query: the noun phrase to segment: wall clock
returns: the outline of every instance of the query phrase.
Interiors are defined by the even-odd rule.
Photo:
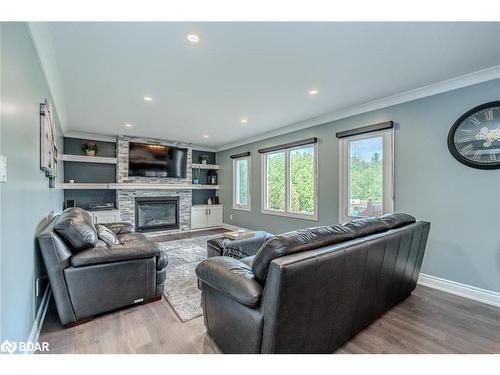
[[[500,169],[500,101],[494,101],[476,107],[468,111],[459,118],[454,124],[450,130],[448,137],[448,148],[452,155],[460,162],[470,167],[481,169]]]

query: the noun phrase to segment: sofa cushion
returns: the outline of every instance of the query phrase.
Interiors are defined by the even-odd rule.
[[[274,259],[291,254],[334,244],[350,240],[354,238],[355,234],[351,229],[341,225],[336,225],[332,226],[324,226],[305,229],[274,236],[267,240],[254,257],[252,264],[252,270],[256,277],[260,282],[264,282],[266,277],[268,268],[270,264]]]
[[[104,242],[108,245],[115,245],[119,244],[119,241],[117,236],[112,230],[107,227],[103,225],[96,225],[96,229],[98,234],[98,238]]]
[[[405,225],[411,224],[416,222],[416,218],[408,214],[402,213],[396,213],[392,214],[387,214],[379,217],[378,219],[385,223],[388,229],[393,229],[401,227]]]
[[[135,239],[129,237],[126,242],[116,245],[112,245],[105,247],[94,247],[80,252],[71,258],[71,263],[73,267],[78,267],[129,260],[156,257],[158,258],[162,253],[160,246],[155,242],[146,238],[143,234],[136,234]]]
[[[415,218],[410,215],[402,213],[396,213],[394,214],[389,214],[378,217],[372,217],[351,221],[343,225],[325,226],[300,230],[279,235],[267,240],[263,246],[256,255],[252,263],[252,270],[259,281],[264,283],[269,265],[274,259],[294,253],[310,250],[343,242],[366,236],[383,232],[416,222]]]
[[[142,233],[125,233],[127,234],[117,235],[121,245],[115,245],[111,246],[112,249],[116,249],[120,250],[122,245],[125,247],[137,247],[142,248],[147,250],[149,248],[154,249],[158,253],[156,266],[157,270],[164,269],[168,264],[168,259],[167,252],[163,249],[159,243],[150,239]]]
[[[383,232],[388,230],[388,224],[377,217],[368,217],[362,219],[350,221],[344,224],[343,226],[350,229],[354,234],[355,238],[362,237],[369,235]]]
[[[113,223],[107,223],[101,224],[108,228],[116,234],[123,234],[130,233],[134,232],[134,228],[133,224],[126,222],[115,222]]]
[[[96,243],[98,239],[96,228],[92,222],[92,219],[89,213],[82,209],[77,207],[73,207],[65,210],[58,217],[54,226],[54,230],[65,239],[70,246],[72,251],[77,252],[93,247]]]

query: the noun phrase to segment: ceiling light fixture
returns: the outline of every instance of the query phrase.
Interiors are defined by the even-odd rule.
[[[314,89],[312,90],[310,90],[309,93],[310,95],[314,95],[318,94],[318,90]]]
[[[204,134],[203,137],[204,138],[209,138],[209,135],[208,134]]]
[[[144,96],[144,101],[152,101],[153,99],[153,98],[148,96]]]
[[[247,119],[243,119],[242,118],[241,123],[246,123],[249,121]]]
[[[196,44],[200,42],[200,37],[197,33],[191,32],[190,32],[186,34],[186,39],[191,43]]]
[[[127,123],[124,125],[127,127],[133,127],[133,124]]]

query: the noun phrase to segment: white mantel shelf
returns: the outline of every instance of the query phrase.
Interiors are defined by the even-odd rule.
[[[124,190],[215,190],[219,189],[219,185],[184,184],[149,184],[127,183],[64,183],[62,188],[67,190],[92,189]]]
[[[199,164],[193,163],[192,165],[192,169],[212,169],[216,170],[219,169],[219,165],[211,164]]]
[[[64,161],[77,162],[92,163],[111,164],[117,164],[117,159],[112,157],[89,156],[81,155],[77,155],[63,154],[62,156],[62,160]]]

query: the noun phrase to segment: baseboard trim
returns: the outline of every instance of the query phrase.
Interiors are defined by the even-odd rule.
[[[223,229],[232,230],[237,230],[241,229],[241,227],[225,223],[223,223],[222,226]]]
[[[38,341],[40,333],[46,314],[48,307],[51,294],[51,290],[50,285],[47,285],[38,310],[29,336],[27,341],[32,344],[36,344]],[[25,351],[24,354],[32,354],[32,351]],[[35,345],[28,345],[34,347]]]
[[[500,293],[475,287],[468,285],[437,277],[425,274],[420,274],[418,281],[418,284],[442,291],[472,300],[480,302],[497,307],[500,307]]]

